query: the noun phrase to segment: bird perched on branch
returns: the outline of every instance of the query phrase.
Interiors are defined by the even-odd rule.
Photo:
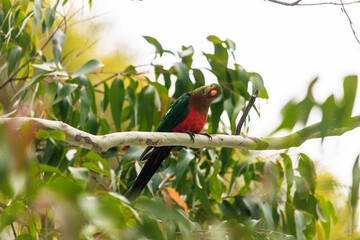
[[[183,132],[189,134],[193,143],[194,141],[195,134],[199,134],[202,130],[206,122],[210,105],[213,100],[221,94],[221,87],[217,84],[212,84],[200,87],[190,92],[184,94],[174,102],[156,129],[155,132]],[[168,156],[173,146],[154,147],[148,146],[144,151],[140,157],[140,161],[147,160],[145,164],[130,191],[128,195],[130,199],[134,199],[140,194],[162,163]],[[207,133],[203,134],[211,138]]]

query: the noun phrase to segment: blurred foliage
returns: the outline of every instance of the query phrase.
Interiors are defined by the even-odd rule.
[[[342,196],[343,205],[337,201],[339,185],[330,177],[318,176],[314,162],[305,154],[291,156],[284,153],[265,159],[254,152],[242,152],[237,149],[192,149],[177,147],[150,182],[141,197],[134,202],[129,202],[124,195],[135,179],[143,163],[136,162],[144,148],[132,147],[115,148],[101,154],[64,143],[64,133],[57,131],[35,131],[35,126],[27,123],[20,127],[15,120],[5,125],[0,125],[0,228],[2,239],[230,239],[326,239],[358,236],[356,222],[360,172],[357,160],[353,172],[353,184],[348,200]],[[144,40],[155,47],[155,57],[145,71],[139,71],[139,67],[131,65],[125,66],[118,54],[91,60],[89,52],[92,43],[84,44],[81,32],[68,28],[72,13],[66,18],[57,10],[68,1],[56,2],[53,6],[48,2],[23,0],[17,1],[2,0],[0,12],[0,111],[10,116],[31,116],[59,120],[93,134],[105,134],[115,131],[141,130],[150,131],[155,128],[173,101],[182,94],[204,84],[206,75],[211,74],[223,88],[223,98],[212,105],[206,128],[211,133],[234,133],[237,118],[254,90],[259,89],[259,98],[267,99],[268,95],[262,77],[257,72],[247,72],[235,59],[236,46],[233,41],[212,36],[207,38],[214,48],[213,52],[202,54],[209,66],[200,69],[193,67],[194,47],[184,45],[178,53],[164,49],[158,39],[144,35]],[[312,83],[305,99],[299,103],[291,100],[283,109],[284,120],[278,129],[291,129],[299,122],[305,124],[312,107],[317,106],[323,111],[323,124],[320,130],[324,135],[328,129],[355,124],[350,121],[357,81],[355,75],[344,79],[344,98],[336,102],[332,95],[322,104],[316,103],[311,93]],[[165,55],[173,57],[175,64],[168,66],[155,63]],[[224,112],[229,120],[231,128],[226,128],[221,116]]]

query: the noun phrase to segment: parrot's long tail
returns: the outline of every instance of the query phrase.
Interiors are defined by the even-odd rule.
[[[160,166],[163,161],[167,158],[172,148],[173,147],[166,146],[162,147],[157,147],[153,148],[152,152],[148,158],[147,161],[141,171],[134,184],[128,193],[128,197],[131,201],[132,200],[138,197],[147,184]]]

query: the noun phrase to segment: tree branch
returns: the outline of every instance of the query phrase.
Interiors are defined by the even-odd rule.
[[[62,122],[37,118],[17,117],[15,118],[0,118],[0,124],[6,124],[11,121],[11,126],[16,126],[20,127],[23,123],[30,122],[36,129],[51,130],[57,130],[63,132],[66,137],[65,141],[69,144],[98,152],[103,153],[112,147],[128,145],[133,146],[149,145],[150,146],[185,146],[195,148],[213,148],[217,147],[236,148],[247,150],[275,150],[286,149],[292,147],[298,147],[307,140],[322,137],[320,133],[321,126],[321,122],[304,128],[296,132],[286,136],[280,137],[275,137],[259,138],[231,135],[212,135],[212,139],[202,135],[197,134],[193,144],[187,133],[140,132],[120,132],[103,135],[93,135],[77,129]],[[325,136],[339,136],[344,133],[360,126],[360,115],[352,118],[353,125],[347,127],[332,129],[327,132]]]
[[[245,121],[246,117],[247,117],[249,112],[255,101],[258,94],[258,90],[256,90],[252,95],[248,103],[248,104],[245,109],[242,116],[241,117],[236,128],[235,135],[240,135],[242,126]]]

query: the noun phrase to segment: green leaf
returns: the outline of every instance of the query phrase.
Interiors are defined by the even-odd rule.
[[[142,217],[143,222],[142,224],[142,228],[141,228],[144,235],[149,239],[160,239],[158,240],[164,239],[163,235],[160,229],[158,221],[144,214]]]
[[[121,126],[122,108],[125,96],[125,94],[124,83],[122,79],[118,78],[117,78],[115,79],[114,79],[110,88],[110,104],[112,116],[116,129],[119,133],[121,130]]]
[[[89,80],[88,79],[85,75],[81,75],[79,76],[75,79],[73,79],[77,81],[75,82],[79,82],[77,83],[86,87],[88,87],[89,83]]]
[[[34,10],[33,27],[33,33],[37,25],[39,26],[41,32],[43,32],[42,29],[42,0],[34,0]]]
[[[177,185],[181,179],[185,172],[190,162],[194,159],[195,155],[194,156],[193,150],[189,149],[182,148],[179,155],[178,156],[178,160],[176,165],[175,172],[176,178],[174,182],[174,186],[177,187]]]
[[[260,204],[261,210],[262,215],[264,220],[266,221],[267,227],[269,229],[274,229],[274,220],[273,218],[271,206],[267,203],[265,202]]]
[[[46,164],[40,164],[40,168],[42,172],[56,173],[57,174],[61,176],[62,176],[62,172],[56,167],[51,166]]]
[[[81,167],[76,168],[72,167],[70,167],[68,168],[71,173],[72,177],[85,189],[90,180],[90,176],[89,171],[87,168]]]
[[[10,224],[12,223],[25,213],[26,209],[26,204],[20,201],[14,201],[2,211],[1,217],[0,232],[5,227]]]
[[[234,42],[230,39],[226,39],[225,43],[228,49],[232,50],[230,51],[235,51],[236,50],[236,46],[235,42]]]
[[[2,114],[3,109],[3,105],[0,101],[0,114]]]
[[[51,81],[51,82],[47,84],[45,88],[44,93],[43,99],[45,104],[46,110],[50,117],[54,118],[56,119],[55,115],[54,117],[52,106],[53,106],[55,96],[57,92],[57,84],[55,81]]]
[[[107,83],[104,82],[103,84],[104,88],[103,100],[102,98],[101,103],[101,108],[103,113],[105,112],[109,102],[110,91],[108,86]]]
[[[99,125],[97,119],[97,118],[93,112],[89,112],[88,118],[86,126],[86,130],[88,133],[96,135],[98,131],[99,127]]]
[[[360,173],[359,160],[360,156],[358,156],[353,166],[352,173],[352,183],[350,195],[350,203],[351,209],[353,216],[354,217],[357,211],[358,202],[359,196],[359,191],[360,177]]]
[[[100,174],[104,174],[106,176],[111,178],[111,174],[110,172],[103,169],[102,169],[94,164],[90,162],[86,162],[82,164],[82,167],[84,167],[94,171]]]
[[[123,72],[124,74],[129,75],[135,74],[137,73],[136,68],[132,65],[128,65],[130,66],[127,66],[125,70]]]
[[[27,17],[24,19],[19,31],[16,36],[15,38],[18,38],[23,31],[23,30],[27,24],[27,23],[31,18],[33,16],[33,12],[29,12],[31,13],[28,13]],[[21,0],[20,3],[21,5]],[[28,3],[28,0],[27,1]]]
[[[100,61],[96,59],[92,59],[86,63],[79,69],[73,74],[70,76],[73,78],[79,77],[80,75],[87,74],[93,72],[98,69],[104,66]]]
[[[102,118],[99,121],[99,123],[101,127],[101,134],[104,135],[110,133],[110,127],[106,119]]]
[[[108,162],[97,153],[92,151],[89,151],[86,156],[86,159],[93,160],[101,163],[101,164],[109,169],[111,169],[111,168]]]
[[[3,9],[0,8],[0,25],[4,24],[3,23],[4,17],[4,13]],[[1,43],[1,37],[0,39],[0,45]]]
[[[38,139],[42,139],[51,138],[55,140],[64,141],[65,139],[66,138],[64,133],[60,131],[56,130],[52,130],[46,131],[42,129],[40,129],[36,134],[36,138]]]
[[[287,154],[283,153],[281,155],[282,159],[283,158],[285,174],[286,178],[287,188],[287,198],[289,198],[291,193],[291,189],[293,185],[294,181],[294,173],[292,165],[292,161],[290,157]]]
[[[107,196],[100,198],[82,196],[78,201],[80,202],[79,205],[87,219],[91,220],[91,224],[95,225],[97,229],[99,228],[105,230],[111,234],[113,234],[121,229],[125,228],[125,224],[126,222],[119,207],[124,207],[119,205],[120,201],[112,196]]]
[[[341,112],[339,115],[341,119],[340,121],[342,126],[346,125],[350,123],[350,119],[352,114],[353,108],[355,101],[357,86],[357,76],[347,76],[344,80],[343,86],[344,90],[344,97],[342,105]]]
[[[57,196],[59,196],[63,197],[69,201],[72,202],[78,201],[78,197],[82,194],[83,194],[84,189],[78,184],[74,182],[75,181],[68,177],[56,177],[50,179],[48,185],[47,183],[47,187],[51,190],[56,193]]]
[[[81,125],[83,125],[85,124],[88,117],[90,111],[91,101],[92,101],[91,96],[89,89],[84,86],[82,86],[80,90],[80,118],[79,120]]]
[[[16,240],[33,240],[33,237],[29,234],[22,234],[18,235],[15,239]]]
[[[297,239],[301,240],[305,240],[305,236],[304,236],[303,232],[306,228],[306,223],[304,215],[300,212],[296,210],[295,209],[294,220],[295,218],[296,228],[296,233]]]
[[[301,176],[305,182],[309,190],[313,193],[315,192],[316,184],[316,174],[315,167],[313,162],[308,156],[303,153],[299,154],[300,157],[298,165],[298,170]]]
[[[34,84],[39,82],[40,81],[44,78],[48,76],[50,72],[40,71],[33,75],[29,82],[28,82],[23,86],[22,86],[20,90],[18,90],[14,96],[13,95],[12,99],[16,98],[16,97]]]
[[[209,189],[211,194],[218,203],[222,203],[222,197],[221,197],[223,190],[223,186],[220,177],[217,173],[217,171],[214,171],[214,173],[210,178],[209,185]]]
[[[164,116],[168,110],[170,106],[170,100],[168,95],[168,89],[163,85],[157,82],[151,82],[150,84],[154,86],[156,88],[157,94],[158,94],[160,98],[161,106],[160,113],[161,111],[161,116]]]
[[[148,36],[143,36],[144,39],[149,43],[153,45],[156,48],[157,54],[158,52],[161,57],[162,55],[164,52],[164,51],[161,45],[158,41],[158,40],[152,37]]]
[[[321,221],[325,222],[328,221],[328,215],[327,217],[324,213],[321,205],[319,201],[316,205],[316,211],[317,215]]]
[[[53,104],[56,104],[64,99],[70,95],[78,86],[79,85],[75,84],[65,83],[61,89],[60,89],[59,93],[56,98]]]
[[[92,101],[91,102],[91,108],[92,112],[96,115],[97,114],[97,110],[96,99],[95,90],[90,80],[88,83],[88,87],[90,92]]]
[[[48,62],[44,62],[40,64],[32,64],[33,67],[46,71],[52,71],[56,70],[56,64],[52,61]]]
[[[8,77],[12,73],[15,68],[21,57],[21,53],[22,51],[21,47],[17,46],[13,46],[15,47],[11,48],[9,55],[8,70]]]
[[[197,88],[205,85],[205,78],[201,70],[199,69],[192,69],[195,80],[195,84],[194,88]]]
[[[149,85],[142,89],[138,96],[138,114],[139,130],[142,131],[151,131],[154,124],[154,115],[156,110],[155,105],[155,87],[151,85]]]
[[[49,7],[48,7],[45,12],[45,29],[46,27],[45,31],[49,31],[51,28],[54,22],[55,18],[55,10]],[[55,33],[54,37],[55,39],[55,35],[58,33]],[[60,29],[57,31],[61,31]],[[64,37],[65,39],[65,36]]]
[[[138,115],[137,111],[138,109],[138,105],[137,101],[136,92],[132,85],[129,85],[126,90],[126,95],[129,103],[130,111],[130,120],[131,120],[128,128],[130,130],[139,124],[137,119]]]
[[[59,63],[60,61],[62,50],[63,44],[64,46],[65,38],[65,34],[60,30],[62,29],[58,29],[55,33],[53,37],[53,51],[54,59],[55,63]]]
[[[175,66],[174,66],[177,73],[178,78],[175,83],[175,92],[173,96],[175,98],[179,98],[182,94],[190,91],[193,90],[193,84],[190,79],[189,76],[189,71],[187,67],[184,63],[176,63]]]
[[[226,49],[221,45],[223,44],[216,44],[214,45],[215,49],[215,52],[212,59],[217,60],[217,61],[225,66],[227,66],[228,62],[228,53]]]
[[[211,104],[210,108],[211,110],[211,124],[210,133],[215,133],[218,131],[219,121],[220,123],[220,118],[224,110],[224,102],[223,97],[221,100],[215,103]]]
[[[207,37],[207,41],[208,40],[214,44],[222,44],[223,42],[224,41],[220,40],[220,38],[214,35],[210,35]]]
[[[209,216],[213,216],[213,212],[209,201],[207,192],[206,188],[205,179],[203,174],[201,170],[197,165],[196,168],[196,178],[195,191],[196,197],[200,200],[201,204],[201,206]]]
[[[262,98],[267,99],[269,98],[268,94],[264,85],[264,83],[263,79],[260,74],[254,72],[250,74],[250,81],[251,81],[253,86],[252,87],[252,91],[259,90],[258,97]]]
[[[21,11],[26,12],[29,2],[29,0],[20,0],[20,3]]]
[[[296,235],[296,230],[295,215],[294,217],[295,211],[293,206],[290,202],[286,202],[285,205],[285,212],[287,224],[286,226],[289,233],[293,235]]]

